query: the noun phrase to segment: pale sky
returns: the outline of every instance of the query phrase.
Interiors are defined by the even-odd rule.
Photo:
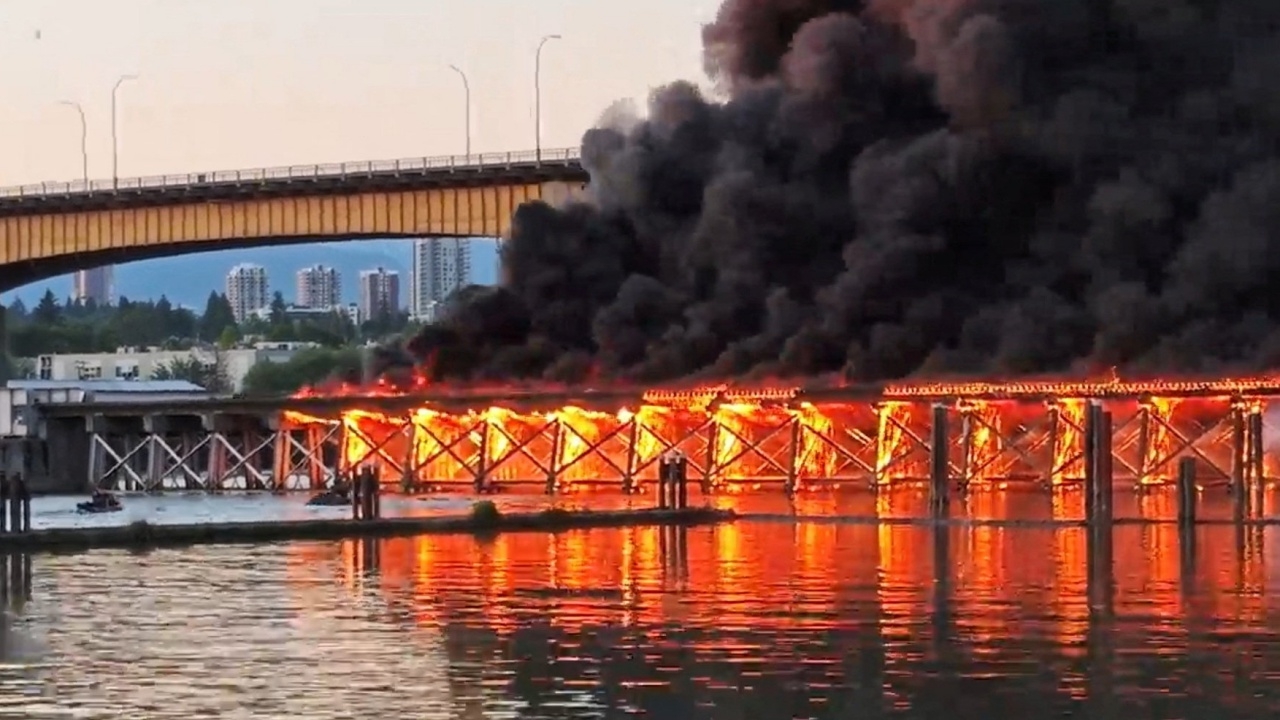
[[[465,146],[463,83],[447,65],[456,64],[468,74],[472,90],[472,152],[531,150],[534,146],[534,57],[540,37],[554,33],[564,38],[547,44],[542,54],[543,148],[573,147],[609,104],[623,97],[645,98],[651,88],[676,79],[702,80],[699,27],[713,16],[720,0],[3,0],[0,9],[0,133],[0,186],[80,178],[80,123],[75,110],[58,101],[80,101],[87,115],[90,177],[111,177],[111,89],[119,75],[135,73],[140,79],[121,87],[119,110],[120,177],[303,164],[461,154]]]

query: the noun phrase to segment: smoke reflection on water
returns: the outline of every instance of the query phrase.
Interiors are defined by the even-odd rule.
[[[0,635],[0,716],[184,718],[212,714],[249,717],[612,717],[640,710],[662,718],[929,717],[1000,712],[1026,717],[1064,716],[1263,717],[1280,710],[1273,669],[1280,666],[1280,644],[1266,619],[1280,604],[1265,571],[1276,528],[1199,528],[1195,562],[1181,562],[1175,525],[1124,526],[1114,530],[1112,582],[1090,572],[1088,532],[1079,527],[954,527],[940,534],[925,527],[757,520],[683,531],[650,528],[500,536],[487,542],[457,535],[371,542],[314,543],[35,557],[29,599],[10,591]]]

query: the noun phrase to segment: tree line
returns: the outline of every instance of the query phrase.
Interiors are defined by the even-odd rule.
[[[125,347],[183,350],[199,348],[228,349],[249,341],[313,343],[319,347],[298,352],[288,363],[258,363],[245,378],[246,393],[286,393],[335,375],[346,377],[361,374],[360,343],[385,341],[394,336],[415,331],[404,312],[388,312],[358,326],[342,311],[304,318],[291,318],[281,293],[275,293],[264,317],[251,317],[237,324],[227,295],[215,291],[209,294],[202,313],[176,306],[164,296],[156,300],[131,300],[123,296],[113,305],[99,305],[91,301],[82,302],[62,301],[48,290],[32,308],[16,298],[6,309],[7,352],[0,375],[21,376],[23,371],[14,361],[49,354],[109,353]],[[165,369],[157,379],[186,379],[214,390],[221,390],[216,368],[193,360]]]
[[[173,304],[167,299],[135,301],[123,296],[115,305],[100,306],[91,301],[81,302],[61,301],[48,290],[34,306],[29,308],[18,298],[6,308],[9,355],[27,359],[46,354],[97,353],[112,352],[121,347],[156,347],[181,350],[203,342],[229,348],[246,339],[279,342],[310,342],[326,347],[341,347],[404,332],[409,325],[406,313],[388,313],[357,326],[345,313],[335,312],[301,319],[288,317],[288,307],[280,293],[275,293],[265,318],[254,317],[237,324],[226,294],[211,291],[202,314]]]

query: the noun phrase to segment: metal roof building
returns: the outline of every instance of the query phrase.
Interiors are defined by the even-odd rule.
[[[55,380],[21,379],[8,381],[6,388],[16,390],[39,391],[68,390],[82,390],[87,392],[102,393],[152,394],[157,393],[199,393],[208,396],[204,388],[185,380]]]
[[[99,402],[127,403],[131,402],[182,401],[206,399],[212,396],[207,390],[191,382],[179,380],[52,380],[23,379],[9,381],[0,393],[0,437],[20,437],[38,434],[30,409],[42,405]]]

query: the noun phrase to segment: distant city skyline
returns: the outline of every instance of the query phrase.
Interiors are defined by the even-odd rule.
[[[404,283],[412,277],[414,241],[409,239],[386,239],[287,245],[271,245],[241,250],[211,251],[117,265],[114,269],[114,298],[126,297],[132,300],[157,300],[163,295],[173,303],[202,311],[210,291],[226,292],[226,276],[234,266],[245,263],[263,266],[267,271],[268,283],[267,301],[278,290],[290,304],[296,301],[296,279],[298,271],[319,264],[334,268],[344,280],[341,286],[341,305],[358,304],[359,296],[356,280],[361,271],[382,267],[399,272]],[[31,284],[0,295],[0,302],[8,306],[16,297],[32,307],[48,289],[61,301],[74,296],[74,273]],[[472,238],[470,253],[473,265],[469,281],[481,284],[491,284],[497,281],[497,241],[489,238]]]

